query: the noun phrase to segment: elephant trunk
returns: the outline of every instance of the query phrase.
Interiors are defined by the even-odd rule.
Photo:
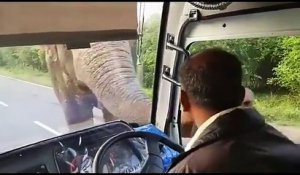
[[[90,49],[78,50],[73,52],[76,63],[75,67],[78,78],[86,84],[93,92],[96,96],[98,100],[102,102],[106,109],[112,113],[117,118],[109,119],[104,119],[107,120],[121,119],[127,122],[132,122],[141,124],[150,123],[151,102],[144,93],[137,79],[133,64],[131,50],[128,41],[114,41],[112,42],[106,42],[92,43]]]

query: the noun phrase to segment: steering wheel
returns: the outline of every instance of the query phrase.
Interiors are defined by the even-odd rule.
[[[102,169],[100,169],[104,167],[101,166],[104,159],[104,156],[107,150],[120,141],[125,140],[131,138],[141,138],[145,139],[147,148],[147,158],[141,171],[141,173],[164,173],[163,167],[163,163],[162,159],[160,155],[161,151],[160,149],[161,143],[180,153],[184,152],[184,151],[183,147],[172,142],[172,141],[165,137],[155,134],[149,132],[139,131],[127,131],[129,132],[124,132],[116,135],[106,141],[98,150],[94,158],[93,165],[93,173],[102,173]]]

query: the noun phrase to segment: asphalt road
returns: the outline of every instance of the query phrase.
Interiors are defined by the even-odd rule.
[[[0,152],[4,150],[11,149],[13,146],[18,147],[22,145],[56,136],[62,134],[57,130],[62,126],[66,126],[62,109],[57,100],[52,88],[28,83],[0,76],[0,138],[1,142],[0,147]],[[54,130],[52,132],[42,127],[43,124]]]
[[[0,76],[0,153],[15,148],[39,141],[57,136],[71,131],[67,124],[64,117],[63,111],[56,97],[52,88],[6,77]],[[91,126],[95,123],[89,121],[79,125],[71,126],[72,130],[76,130]]]
[[[101,112],[94,110],[97,114],[98,118],[92,121],[88,121],[74,126],[68,126],[64,118],[64,115],[61,107],[56,97],[52,88],[47,87],[11,78],[0,76],[0,153],[32,143],[57,136],[69,132],[89,127],[93,125],[102,123],[101,118]],[[300,128],[290,127],[277,127],[277,128],[297,143],[300,143]]]

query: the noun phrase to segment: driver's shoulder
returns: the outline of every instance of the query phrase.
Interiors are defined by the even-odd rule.
[[[233,142],[220,140],[206,146],[201,147],[197,149],[192,152],[186,157],[187,161],[188,164],[198,166],[202,165],[204,166],[208,166],[210,165],[223,163],[227,158],[229,154]]]
[[[221,169],[225,166],[228,161],[229,157],[230,148],[233,142],[229,141],[221,141],[221,140],[207,145],[206,146],[196,147],[186,152],[184,157],[183,155],[179,161],[178,159],[176,164],[169,172],[187,173],[190,172],[200,172],[213,171],[217,169]]]

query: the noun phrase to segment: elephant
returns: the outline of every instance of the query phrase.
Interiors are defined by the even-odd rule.
[[[152,105],[151,101],[144,93],[138,81],[133,63],[132,54],[134,42],[126,40],[121,41],[111,41],[90,43],[90,48],[78,49],[73,49],[69,50],[65,44],[45,45],[42,46],[45,51],[47,67],[49,71],[55,94],[62,107],[68,124],[76,124],[90,119],[94,117],[93,108],[96,107],[102,110],[105,122],[115,120],[123,120],[130,123],[145,124],[150,122],[151,107]]]

